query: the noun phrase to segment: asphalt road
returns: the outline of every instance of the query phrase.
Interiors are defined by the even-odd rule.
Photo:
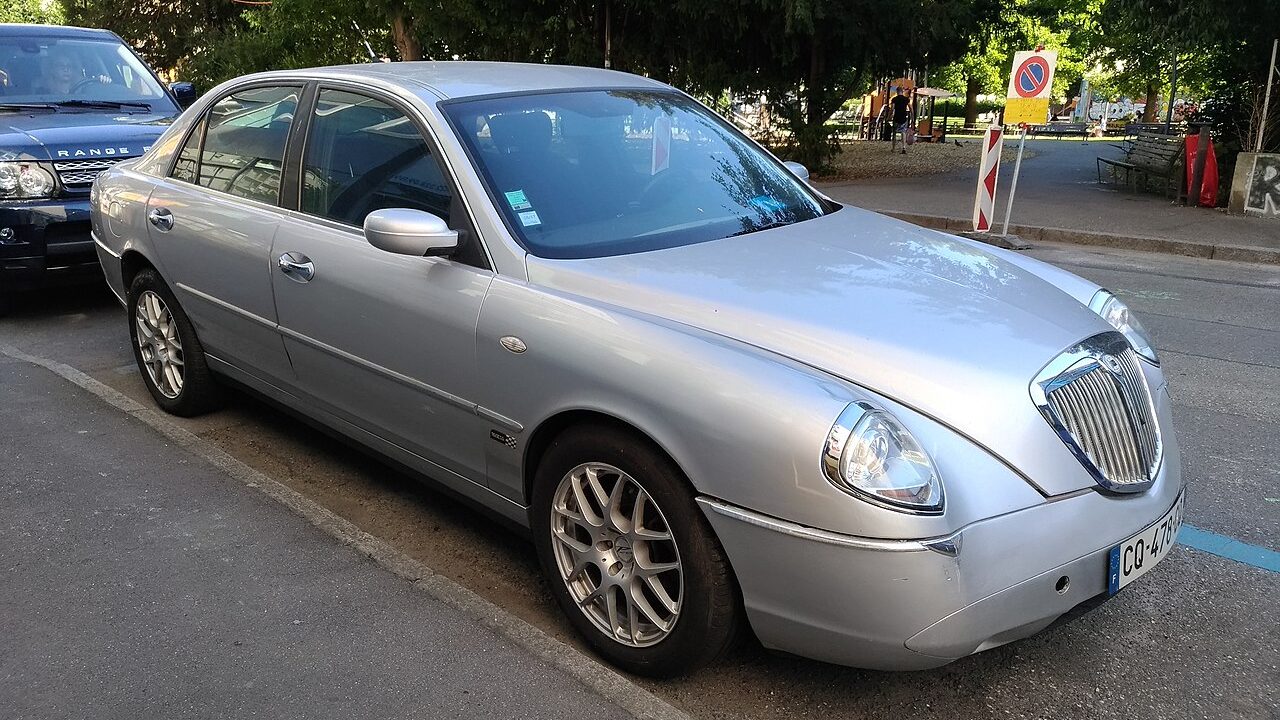
[[[341,545],[286,507],[265,498],[161,434],[46,369],[0,356],[0,407],[4,408],[6,463],[0,467],[0,578],[0,718],[390,718],[529,718],[624,717],[628,714],[547,662],[371,562],[354,548]]]
[[[769,653],[745,639],[727,660],[688,680],[641,684],[700,718],[725,718],[1280,718],[1280,575],[1179,545],[1163,564],[1110,602],[1075,622],[927,673],[893,674],[852,670]],[[1171,380],[1176,423],[1190,485],[1187,522],[1271,550],[1280,546],[1280,322],[1280,268],[1058,245],[1031,253],[1085,275],[1114,290],[1138,310],[1152,333]],[[531,547],[523,537],[464,505],[339,444],[253,398],[235,395],[223,411],[181,425],[545,631],[575,642],[543,586]],[[0,341],[37,356],[69,364],[141,402],[149,402],[128,349],[124,314],[104,290],[42,294],[25,299],[13,317],[0,321]],[[70,394],[50,393],[50,423],[70,422],[86,399]],[[10,425],[13,411],[4,403],[0,418]]]

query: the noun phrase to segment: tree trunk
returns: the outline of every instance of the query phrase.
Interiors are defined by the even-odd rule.
[[[421,44],[415,32],[413,17],[404,6],[398,6],[392,10],[392,26],[393,38],[400,60],[405,61],[413,61],[423,59]]]
[[[972,127],[977,125],[978,108],[977,105],[979,92],[981,88],[980,82],[974,78],[966,78],[966,92],[964,116],[964,125],[967,127]]]
[[[1159,92],[1160,89],[1154,80],[1148,80],[1146,87],[1146,104],[1143,112],[1142,119],[1142,123],[1154,123],[1157,121],[1160,101]]]

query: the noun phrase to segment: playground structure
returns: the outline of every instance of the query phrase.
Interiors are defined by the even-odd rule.
[[[946,138],[948,117],[945,113],[941,126],[936,123],[935,102],[938,98],[954,97],[953,93],[942,89],[919,86],[911,77],[900,77],[881,84],[876,92],[866,94],[861,99],[856,115],[854,138],[865,140],[891,140],[895,129],[891,120],[892,107],[891,100],[901,87],[904,95],[910,99],[910,125],[915,129],[915,142],[943,142]]]

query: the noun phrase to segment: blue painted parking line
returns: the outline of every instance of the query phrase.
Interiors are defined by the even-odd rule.
[[[1179,531],[1176,542],[1192,548],[1274,572],[1280,572],[1280,553],[1263,547],[1242,542],[1233,538],[1184,524]]]

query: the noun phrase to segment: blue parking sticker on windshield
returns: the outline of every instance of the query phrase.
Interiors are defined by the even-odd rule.
[[[526,196],[523,190],[513,190],[505,193],[505,196],[512,210],[517,212],[530,209],[531,205]]]
[[[785,203],[769,195],[760,195],[750,199],[750,203],[762,211],[772,213],[785,211],[787,207]]]
[[[540,225],[541,221],[536,211],[520,212],[518,216],[523,226],[527,227]]]

